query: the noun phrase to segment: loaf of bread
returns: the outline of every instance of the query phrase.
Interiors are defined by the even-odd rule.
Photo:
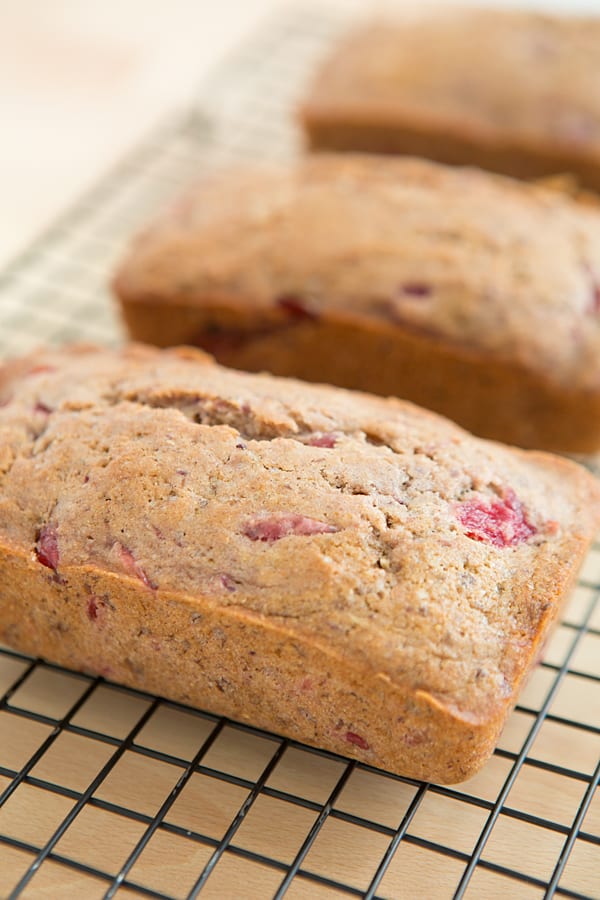
[[[22,651],[258,726],[408,776],[442,782],[463,781],[483,764],[569,590],[587,546],[600,522],[600,485],[575,463],[543,454],[514,450],[476,439],[444,419],[403,402],[220,368],[198,350],[164,350],[131,346],[117,352],[83,347],[42,352],[0,370],[0,640]]]
[[[300,114],[313,148],[415,154],[454,164],[472,164],[519,177],[534,177],[562,171],[574,172],[584,185],[600,190],[600,80],[597,73],[600,56],[600,18],[560,17],[527,10],[474,9],[445,11],[404,22],[381,21],[358,28],[336,47],[314,80]]]
[[[324,153],[280,167],[229,172],[201,185],[134,242],[117,275],[115,285],[132,338],[162,346],[185,343],[204,347],[223,364],[402,397],[443,413],[476,434],[527,447],[585,453],[600,450],[600,211],[559,192],[471,169],[452,168],[414,159]]]

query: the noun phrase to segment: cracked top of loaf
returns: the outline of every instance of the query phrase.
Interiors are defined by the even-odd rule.
[[[80,347],[44,351],[0,369],[0,542],[58,578],[77,567],[92,567],[136,580],[148,594],[148,615],[173,592],[187,599],[192,619],[197,599],[286,627],[292,639],[309,640],[410,690],[424,690],[474,723],[511,696],[574,576],[576,564],[600,519],[600,486],[571,461],[519,451],[473,438],[446,420],[404,402],[224,369],[200,352],[186,349],[160,351],[133,345],[117,351]]]
[[[531,370],[567,390],[600,389],[600,208],[578,202],[565,193],[468,168],[452,168],[419,159],[322,154],[277,167],[233,170],[202,183],[134,242],[114,282],[123,304],[152,301],[170,315],[169,305],[201,304],[230,314],[232,328],[266,329],[298,316],[376,319],[394,327],[413,330]]]
[[[353,113],[379,124],[397,119],[426,127],[433,123],[446,127],[450,133],[473,134],[492,141],[507,141],[514,138],[563,147],[571,153],[600,157],[600,80],[596,77],[600,50],[600,17],[560,16],[531,10],[473,9],[435,11],[431,14],[422,14],[401,20],[377,21],[363,25],[339,43],[316,76],[305,105],[309,117],[351,117]]]

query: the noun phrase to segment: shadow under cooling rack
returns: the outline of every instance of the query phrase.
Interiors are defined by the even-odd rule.
[[[452,788],[416,783],[232,722],[25,657],[0,647],[0,897],[125,898],[186,898],[311,898],[485,898],[600,897],[600,765],[600,547],[596,544],[543,662],[533,675],[491,761],[473,780]],[[214,169],[241,160],[290,157],[301,148],[291,112],[313,65],[345,23],[315,10],[289,10],[264,28],[206,83],[195,112],[166,124],[0,276],[0,355],[15,355],[41,343],[83,340],[114,344],[123,338],[106,283],[129,235],[191,181]]]

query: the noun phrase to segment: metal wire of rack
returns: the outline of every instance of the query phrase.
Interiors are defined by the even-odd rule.
[[[537,898],[557,896],[588,900],[600,897],[600,545],[594,545],[564,617],[505,730],[493,758],[480,774],[462,786],[444,787],[401,778],[282,738],[0,648],[0,895],[12,898],[183,897],[311,898]],[[204,172],[239,159],[290,156],[300,147],[289,112],[313,63],[344,23],[314,10],[287,10],[261,31],[206,85],[196,112],[164,126],[0,276],[0,355],[14,355],[40,344],[82,339],[113,344],[122,335],[107,288],[108,276],[129,234],[186,184]]]

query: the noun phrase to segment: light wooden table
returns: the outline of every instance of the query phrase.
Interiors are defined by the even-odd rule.
[[[101,4],[88,0],[4,0],[0,5],[0,266],[22,248],[88,185],[148,132],[151,126],[171,111],[189,104],[205,73],[273,10],[290,5],[291,0],[217,0],[107,0]],[[338,0],[338,5],[352,6],[352,0]]]

